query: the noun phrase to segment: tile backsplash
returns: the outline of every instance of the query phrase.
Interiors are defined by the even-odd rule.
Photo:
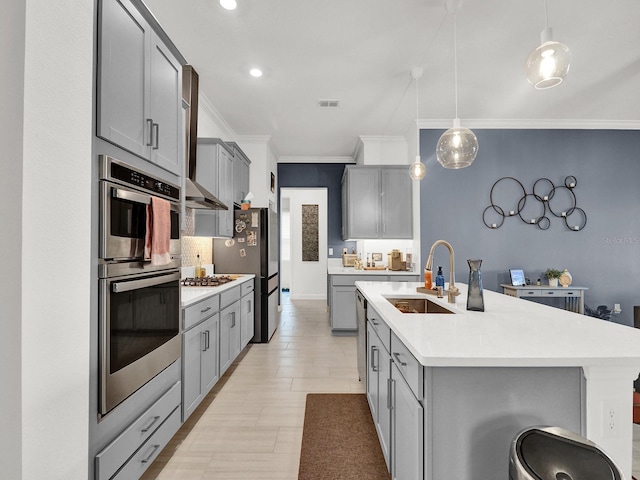
[[[182,234],[181,240],[182,258],[182,267],[195,266],[197,262],[197,255],[200,255],[201,264],[212,264],[213,246],[213,239],[210,237],[197,237],[193,236],[195,231],[194,222],[194,210],[186,208],[186,227]]]

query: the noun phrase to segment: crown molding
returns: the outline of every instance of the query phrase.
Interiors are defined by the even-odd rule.
[[[199,92],[198,101],[198,108],[203,108],[207,114],[211,116],[215,123],[219,125],[227,134],[225,138],[230,139],[229,141],[235,141],[238,137],[233,128],[229,125],[216,108],[210,100],[201,92]]]
[[[278,158],[278,163],[334,163],[355,164],[355,159],[351,156],[283,156]]]
[[[640,120],[595,120],[573,119],[461,119],[461,125],[468,128],[487,129],[559,129],[612,130],[640,130]],[[447,129],[452,127],[453,123],[453,119],[430,119],[426,120],[419,120],[417,123],[419,129]]]

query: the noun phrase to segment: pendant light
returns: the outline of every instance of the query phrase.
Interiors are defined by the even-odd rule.
[[[420,149],[420,130],[418,122],[419,122],[419,102],[418,91],[419,93],[418,81],[421,77],[423,73],[423,68],[417,67],[411,70],[412,77],[415,81],[416,87],[416,116],[417,138],[417,146],[415,162],[410,165],[410,175],[413,180],[422,180],[426,173],[426,166],[421,162]]]
[[[545,28],[541,33],[541,43],[536,49],[532,51],[527,60],[526,65],[527,80],[537,89],[546,89],[554,87],[562,83],[569,70],[571,58],[571,53],[567,46],[559,42],[552,41],[553,34],[552,28],[548,26],[548,19],[547,0],[545,0]]]
[[[454,13],[454,76],[455,98],[455,118],[453,123],[453,127],[444,132],[438,141],[436,148],[436,155],[439,162],[444,168],[451,169],[459,169],[469,166],[474,161],[478,151],[478,142],[474,133],[470,130],[466,128],[460,127],[460,121],[458,115],[458,84],[457,61],[457,12],[458,2],[455,0],[451,1],[447,0],[446,4],[447,10]]]

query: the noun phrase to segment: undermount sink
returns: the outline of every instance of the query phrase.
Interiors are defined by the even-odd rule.
[[[423,297],[417,298],[396,298],[388,297],[385,299],[389,302],[402,313],[437,314],[452,314],[455,313],[442,306]]]

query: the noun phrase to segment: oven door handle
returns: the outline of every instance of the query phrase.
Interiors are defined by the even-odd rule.
[[[126,190],[120,188],[112,187],[112,196],[115,198],[132,201],[138,203],[147,204],[151,204],[151,196],[149,195],[139,193]]]
[[[145,278],[138,280],[134,280],[110,283],[113,293],[119,293],[153,286],[180,279],[180,273],[178,272],[169,274]]]

